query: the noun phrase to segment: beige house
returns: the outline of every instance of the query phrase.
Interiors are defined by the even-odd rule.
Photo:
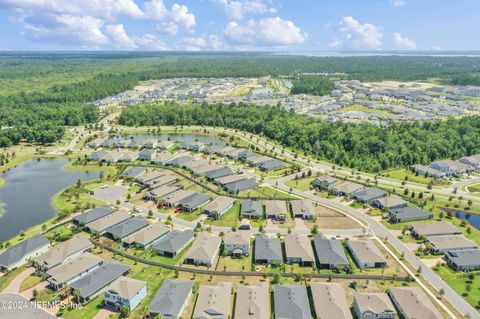
[[[277,200],[267,200],[265,203],[265,210],[267,218],[276,219],[274,220],[280,221],[284,221],[287,219],[288,209],[285,201]]]
[[[202,285],[200,287],[193,315],[193,318],[212,319],[216,318],[223,319],[230,317],[231,313],[231,304],[232,282],[221,282],[216,286],[210,286]]]
[[[328,319],[352,319],[350,308],[347,302],[345,294],[345,290],[341,283],[323,283],[315,282],[310,284],[315,313],[317,318]]]
[[[221,237],[214,236],[207,232],[202,232],[198,234],[197,238],[190,249],[185,256],[184,263],[209,266],[213,265],[214,260],[219,250],[221,243]]]
[[[397,314],[394,306],[387,295],[388,294],[382,293],[354,293],[354,299],[353,308],[356,315],[358,319],[369,319],[373,318],[380,319],[391,319],[396,318]]]
[[[230,197],[224,196],[220,196],[214,199],[214,200],[204,207],[203,212],[207,214],[210,217],[214,218],[218,218],[222,216],[231,208],[232,208],[236,201],[236,199]]]
[[[286,259],[287,263],[297,263],[303,266],[313,266],[315,261],[312,245],[310,239],[306,235],[294,234],[290,234],[285,237],[284,243],[285,247]]]
[[[249,319],[266,319],[270,318],[269,284],[265,282],[261,282],[254,285],[250,285],[248,286],[242,285],[237,288],[236,301],[234,313],[235,313],[234,318]]]
[[[408,319],[439,319],[443,318],[442,316],[432,303],[427,295],[418,287],[393,287],[389,289],[388,293],[393,303],[400,312],[403,318]]]

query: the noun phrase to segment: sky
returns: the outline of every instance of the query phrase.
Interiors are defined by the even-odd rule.
[[[436,50],[480,50],[480,0],[0,0],[0,50],[83,50],[162,51],[166,50],[183,51],[295,51]]]

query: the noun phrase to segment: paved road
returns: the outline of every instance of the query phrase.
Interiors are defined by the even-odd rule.
[[[389,244],[401,254],[404,253],[404,258],[414,269],[418,269],[421,265],[422,271],[421,275],[426,279],[428,283],[438,291],[442,288],[445,292],[444,296],[461,314],[470,314],[471,318],[480,318],[480,314],[467,302],[451,288],[433,271],[425,264],[401,241],[389,230],[382,224],[370,216],[342,203],[328,199],[306,192],[295,189],[291,193],[313,200],[322,204],[339,210],[368,225],[367,231],[379,238],[387,238]],[[294,177],[292,176],[277,180],[265,180],[274,187],[277,181],[278,188],[286,191],[290,188],[284,185],[284,181]]]

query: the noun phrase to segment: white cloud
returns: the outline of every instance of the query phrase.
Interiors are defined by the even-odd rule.
[[[407,37],[406,36],[402,36],[401,34],[397,32],[398,33],[394,33],[393,37],[393,41],[395,48],[401,49],[412,50],[416,49],[417,46],[415,42]]]
[[[133,39],[136,44],[141,50],[156,51],[162,51],[169,50],[168,46],[161,40],[156,37],[155,35],[150,34],[146,34],[140,37],[133,37]]]
[[[190,31],[194,29],[196,25],[196,20],[194,14],[190,13],[188,7],[184,5],[173,4],[170,10],[167,9],[162,0],[152,0],[144,3],[145,18],[153,20],[158,22],[157,27],[157,31],[167,34],[176,34],[181,29]]]
[[[345,16],[339,23],[339,29],[342,33],[346,33],[346,36],[342,39],[337,39],[328,46],[334,48],[340,48],[357,50],[368,49],[377,49],[381,48],[382,42],[381,40],[383,36],[378,27],[372,24],[368,23],[361,24],[359,21],[350,16]]]
[[[122,49],[129,50],[133,50],[138,48],[138,46],[133,39],[130,38],[127,34],[122,24],[117,24],[113,25],[107,25],[105,28],[106,33],[109,35],[111,40],[116,47]]]
[[[391,0],[390,3],[395,7],[400,7],[405,5],[406,4],[404,0]]]
[[[250,48],[277,48],[288,47],[295,44],[300,44],[305,41],[306,35],[302,34],[300,28],[295,26],[293,22],[276,17],[277,18],[266,18],[258,20],[250,20],[243,24],[232,22],[228,23],[224,30],[224,34],[227,41],[233,46],[247,49]]]
[[[244,18],[245,15],[251,13],[259,14],[272,13],[276,12],[275,8],[271,7],[262,0],[210,0],[215,4],[223,8],[224,11],[227,16],[233,19],[237,19],[238,20]]]
[[[207,41],[202,37],[188,37],[181,39],[177,45],[177,49],[184,51],[201,51],[207,47],[208,45]]]

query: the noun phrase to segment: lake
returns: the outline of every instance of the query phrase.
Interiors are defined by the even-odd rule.
[[[92,171],[74,171],[63,169],[64,165],[68,163],[67,159],[34,159],[28,160],[9,170],[4,172],[3,176],[5,180],[4,186],[0,188],[0,200],[4,205],[4,209],[3,213],[0,217],[0,241],[4,241],[31,227],[44,222],[54,216],[56,212],[51,203],[52,198],[56,193],[70,185],[75,184],[78,179],[85,181],[99,178],[100,173]]]
[[[452,213],[458,218],[467,221],[470,225],[479,230],[480,230],[480,216],[479,214],[469,213],[464,211],[458,210],[452,210]],[[448,209],[442,209],[443,211],[448,212]],[[470,216],[467,220],[467,214],[470,214]]]

